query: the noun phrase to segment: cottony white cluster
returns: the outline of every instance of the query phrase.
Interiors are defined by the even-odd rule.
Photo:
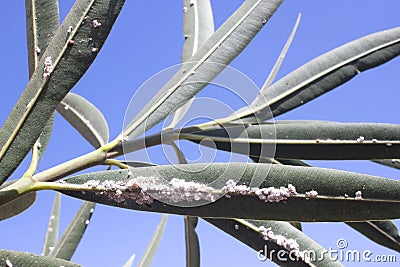
[[[314,190],[313,190],[306,192],[305,195],[310,198],[313,198],[318,196],[318,192]]]
[[[258,229],[264,240],[271,241],[275,243],[279,246],[282,247],[289,252],[295,253],[295,255],[300,255],[300,252],[299,245],[296,240],[292,239],[289,239],[281,235],[277,235],[272,231],[270,227],[268,228],[263,227],[265,226],[260,226],[259,229]]]
[[[47,77],[51,75],[50,74],[53,72],[53,68],[54,69],[52,60],[51,56],[47,57],[46,58],[44,64],[44,70],[43,77]]]
[[[137,184],[141,186],[142,190],[150,193],[153,197],[157,199],[169,201],[174,203],[183,202],[190,202],[202,200],[213,202],[217,200],[218,194],[214,188],[203,184],[192,181],[188,182],[182,179],[173,178],[170,182],[164,183],[160,182],[160,178],[156,177],[139,177],[141,176],[131,179]]]
[[[88,181],[83,185],[96,190],[95,194],[100,195],[106,195],[109,199],[119,203],[123,202],[128,199],[134,199],[139,204],[151,204],[156,199],[176,203],[182,202],[205,201],[214,202],[225,193],[228,198],[233,194],[248,195],[256,195],[260,199],[266,202],[279,202],[297,194],[296,189],[293,185],[289,184],[287,188],[285,187],[276,188],[272,187],[264,188],[251,188],[245,185],[237,185],[235,181],[229,180],[221,190],[216,189],[207,185],[192,181],[186,181],[182,179],[174,178],[169,182],[165,182],[159,177],[147,177],[139,176],[130,179],[125,182],[121,181],[116,182],[111,180],[102,181],[94,180]]]
[[[362,200],[363,199],[362,196],[362,192],[361,191],[357,191],[355,194],[355,199],[358,200]]]
[[[243,195],[254,194],[258,196],[260,200],[267,202],[279,202],[293,196],[297,194],[296,189],[292,184],[288,184],[288,188],[284,187],[277,188],[273,187],[263,188],[251,188],[245,185],[237,185],[235,181],[229,180],[226,184],[222,189],[223,193],[227,193],[226,197],[230,197],[229,193],[237,193]]]
[[[92,23],[93,27],[96,28],[102,25],[98,20],[93,20]]]
[[[131,199],[135,200],[137,204],[149,204],[153,203],[153,198],[145,192],[136,184],[130,181],[126,182],[127,183],[121,182],[117,182],[110,180],[108,180],[101,182],[97,180],[90,180],[83,185],[93,189],[98,189],[102,191],[95,191],[95,195],[104,195],[111,200],[117,202],[115,203],[120,203],[126,201],[127,199]]]

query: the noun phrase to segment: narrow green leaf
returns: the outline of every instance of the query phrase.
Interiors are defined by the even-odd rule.
[[[373,162],[390,167],[398,169],[400,169],[400,159],[384,159],[382,160],[373,160]]]
[[[346,224],[359,232],[373,241],[383,246],[387,247],[396,251],[400,253],[400,238],[398,230],[396,226],[393,222],[389,221],[369,221],[365,222],[347,222]]]
[[[205,218],[206,221],[222,230],[242,242],[256,251],[260,260],[270,259],[280,266],[342,266],[337,260],[331,259],[324,248],[302,232],[286,222],[272,221],[262,221],[231,219],[223,219]],[[285,247],[283,241],[284,239],[292,244],[298,243],[298,253],[296,258],[296,250]],[[276,238],[268,238],[264,239],[259,227],[263,227],[270,230],[270,236]],[[289,256],[290,251],[292,257]],[[324,255],[326,257],[320,257]]]
[[[163,214],[159,224],[146,250],[144,255],[141,260],[138,266],[139,267],[150,267],[153,259],[164,232],[166,224],[167,219],[167,215]]]
[[[155,164],[146,162],[132,161],[123,161],[121,162],[129,166],[134,168],[143,167],[148,167],[155,166]]]
[[[399,251],[400,245],[400,237],[397,228],[393,222],[389,221],[367,221],[363,222],[345,222],[345,223],[365,236],[375,242],[389,248]],[[280,163],[285,164],[297,166],[306,166],[310,167],[312,166],[299,160],[290,160],[285,162],[285,160],[279,160]]]
[[[240,163],[213,163],[211,164],[186,164],[137,168],[133,171],[127,170],[121,170],[83,174],[66,179],[67,184],[76,184],[81,185],[78,191],[63,190],[62,192],[71,196],[108,205],[138,210],[203,217],[256,219],[265,220],[296,221],[355,221],[395,219],[400,217],[400,181],[374,176],[323,168],[289,166],[272,164]],[[228,179],[240,180],[238,185],[246,185],[232,188]],[[252,181],[260,181],[261,185],[257,188],[253,188]],[[183,206],[188,202],[192,205],[197,204],[211,203],[194,207]],[[211,186],[218,179],[220,185],[219,189]],[[229,197],[221,197],[229,188],[234,192],[229,191]],[[276,192],[279,198],[274,198],[272,192]],[[145,182],[145,192],[140,189]],[[171,206],[164,202],[177,203]],[[220,188],[228,182],[224,190]],[[174,178],[174,183],[163,182],[170,181]],[[198,203],[193,199],[199,199]]]
[[[169,145],[171,145],[174,150],[179,163],[180,164],[187,164],[187,161],[185,156],[179,147],[173,142],[169,143]]]
[[[296,33],[299,24],[301,19],[301,14],[298,14],[298,16],[294,26],[277,60],[274,65],[272,70],[268,76],[266,80],[261,89],[261,94],[265,92],[275,79],[276,76],[290,47]]]
[[[26,12],[26,25],[27,39],[28,55],[29,75],[30,79],[38,65],[39,61],[47,47],[60,25],[60,20],[58,2],[57,0],[25,0]],[[51,134],[54,121],[54,115],[49,119],[40,136],[36,141],[35,147],[38,147],[38,153],[33,153],[32,162],[37,165],[44,152],[47,147]],[[31,165],[34,170],[38,166]]]
[[[69,13],[49,44],[23,93],[1,129],[0,130],[0,184],[6,180],[27,154],[37,139],[59,103],[82,76],[93,62],[107,37],[122,7],[124,0],[77,0]]]
[[[280,54],[271,71],[268,76],[255,100],[252,102],[259,102],[258,107],[262,106],[261,102],[268,102],[264,95],[266,91],[275,79],[290,47],[296,33],[299,24],[301,19],[301,15],[299,12],[297,19],[293,28]],[[258,123],[264,120],[259,120],[255,115],[253,110],[247,108],[245,112],[240,112],[244,109],[242,109],[227,118],[232,118],[232,120],[242,119],[242,118],[246,117],[245,121],[248,122],[253,121],[251,122]]]
[[[211,4],[209,0],[184,0],[184,17],[183,32],[185,40],[182,53],[182,62],[187,62],[210,37],[214,32],[214,24],[212,11]]]
[[[49,255],[54,248],[57,242],[59,230],[60,210],[61,199],[61,195],[58,191],[56,193],[51,213],[49,220],[43,247],[42,251],[42,255],[47,256]]]
[[[26,24],[27,40],[28,54],[29,76],[30,78],[38,65],[40,59],[60,25],[60,20],[58,2],[57,0],[25,0],[26,12]]]
[[[193,97],[186,102],[179,108],[175,111],[172,117],[171,123],[164,129],[172,129],[176,127],[176,126],[182,119],[188,111],[190,108],[195,99],[195,97]]]
[[[71,259],[82,238],[85,231],[89,223],[95,207],[95,202],[84,202],[72,221],[64,232],[52,251],[49,256],[62,259],[69,260]]]
[[[279,163],[286,165],[299,166],[310,167],[310,165],[303,161],[294,159],[277,159]]]
[[[390,159],[399,156],[398,148],[400,145],[400,125],[395,124],[373,123],[346,123],[324,122],[301,122],[291,121],[287,122],[265,123],[258,125],[252,125],[245,127],[240,125],[236,126],[216,129],[189,134],[182,134],[181,138],[190,140],[199,143],[203,139],[202,145],[217,147],[218,149],[235,152],[257,157],[300,159],[334,160],[357,159]]]
[[[90,102],[81,96],[73,93],[69,93],[60,103],[57,108],[57,111],[80,133],[93,147],[98,148],[103,145],[107,143],[109,139],[109,131],[108,124],[101,111]]]
[[[26,210],[27,209],[35,202],[36,198],[36,192],[31,192],[29,193],[4,204],[0,206],[0,221],[4,220],[19,214]],[[13,181],[9,181],[11,182],[7,182],[0,186],[0,189],[2,189],[15,182]]]
[[[400,27],[371,34],[341,46],[310,61],[284,77],[264,91],[263,98],[257,98],[250,106],[238,111],[238,113],[249,111],[249,109],[256,113],[258,120],[265,120],[284,113],[308,102],[348,81],[361,72],[378,66],[392,59],[400,54]],[[268,111],[272,109],[272,114]],[[266,103],[264,99],[268,100]]]
[[[182,62],[187,62],[187,60],[191,58],[204,43],[214,32],[214,22],[210,0],[184,0],[184,15],[183,32],[185,40],[182,53]],[[195,98],[194,97],[190,99],[174,112],[172,120],[170,124],[166,129],[173,129],[185,115],[189,109]]]
[[[183,32],[185,40],[182,53],[182,62],[187,62],[187,60],[191,58],[204,43],[214,32],[214,22],[210,0],[184,0],[184,17]],[[173,129],[184,116],[186,114],[194,100],[194,97],[190,99],[174,112],[172,120],[170,124],[166,129]]]
[[[302,231],[302,226],[301,222],[298,222],[293,221],[289,222],[292,226],[301,231]]]
[[[6,250],[0,250],[0,266],[5,267],[15,266],[16,267],[24,266],[35,267],[52,267],[56,266],[73,267],[80,267],[80,265],[67,261],[44,256],[39,256],[34,254],[23,252],[14,251]]]
[[[38,152],[39,152],[37,156],[38,157],[37,161],[39,161],[43,155],[49,143],[53,127],[54,121],[54,112],[46,124],[45,127],[37,140],[35,144],[38,148]]]
[[[200,266],[200,249],[198,236],[196,232],[196,229],[198,221],[198,217],[185,216],[184,218],[185,226],[185,234],[186,256],[186,266],[189,267],[193,267]]]
[[[134,260],[136,256],[134,253],[123,266],[124,267],[131,267],[133,264]]]
[[[134,138],[159,123],[187,101],[193,97],[221,72],[250,42],[266,23],[284,0],[247,0],[237,10],[201,47],[182,67],[161,89],[145,107],[125,128],[122,134]]]

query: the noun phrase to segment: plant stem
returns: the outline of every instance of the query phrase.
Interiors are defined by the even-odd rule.
[[[51,181],[55,181],[70,174],[83,170],[87,168],[102,164],[105,160],[106,152],[102,151],[102,147],[96,150],[81,156],[68,161],[56,166],[37,174],[33,176],[33,180],[39,182]]]
[[[94,151],[68,161],[44,171],[33,176],[33,180],[37,182],[49,182],[58,180],[66,176],[97,165],[107,164],[108,166],[107,160],[120,156],[124,154],[133,152],[135,151],[164,143],[170,143],[181,138],[180,136],[180,132],[191,133],[199,130],[196,125],[182,129],[162,131],[156,134],[150,135],[143,138],[130,140],[125,142],[121,139],[116,139]],[[110,164],[114,164],[113,160]]]
[[[108,152],[106,158],[113,158],[129,153],[150,147],[158,145],[165,143],[169,143],[179,139],[179,130],[167,130],[151,135],[147,136],[143,138],[130,140],[126,141],[127,142],[120,143]]]
[[[38,141],[36,141],[33,147],[32,152],[32,156],[31,163],[28,169],[23,176],[23,177],[27,177],[32,178],[37,168],[39,160],[39,155],[40,151],[39,150],[39,146]]]

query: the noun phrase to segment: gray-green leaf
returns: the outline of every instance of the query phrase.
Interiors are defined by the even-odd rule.
[[[163,214],[161,219],[153,236],[146,250],[144,255],[141,260],[138,266],[139,267],[150,267],[153,259],[164,232],[166,224],[167,219],[167,215]]]
[[[196,232],[196,229],[198,221],[198,217],[185,216],[184,218],[185,226],[185,235],[186,257],[186,266],[189,267],[196,267],[200,266],[200,249],[198,236]]]
[[[58,2],[57,0],[25,0],[26,12],[26,26],[28,54],[29,77],[31,77],[36,68],[39,61],[47,47],[60,25],[60,20]]]
[[[274,221],[259,221],[249,220],[227,219],[223,219],[205,218],[206,221],[217,227],[245,244],[259,253],[258,255],[262,260],[268,258],[280,266],[337,266],[343,266],[337,261],[331,259],[324,248],[302,232],[286,222]],[[292,243],[296,242],[299,246],[299,252],[306,251],[315,253],[315,255],[326,255],[326,257],[317,257],[311,258],[311,253],[305,255],[305,257],[299,257],[296,262],[294,257],[290,258],[288,249],[278,243],[276,238],[265,240],[260,233],[260,226],[270,229],[275,236],[279,236],[288,240],[293,240]],[[281,250],[279,257],[277,253]],[[282,251],[287,251],[287,253],[281,253]]]
[[[44,256],[39,256],[34,254],[23,252],[14,251],[6,250],[0,250],[0,266],[5,267],[15,266],[16,267],[24,266],[35,267],[52,267],[56,266],[73,267],[81,267],[81,265],[60,259],[53,258]]]
[[[27,194],[13,200],[5,204],[0,206],[0,221],[4,220],[19,214],[26,210],[27,209],[35,202],[36,198],[36,192],[31,192]],[[10,181],[12,182],[7,182],[0,186],[0,189],[2,189],[13,183],[15,181]]]
[[[365,236],[370,239],[377,243],[392,249],[399,251],[400,245],[400,238],[397,227],[393,222],[389,221],[367,221],[363,222],[346,222],[347,225],[358,231]],[[283,160],[279,159],[278,163],[298,166],[305,166],[312,167],[306,163],[299,160]]]
[[[161,89],[145,107],[128,125],[123,132],[124,135],[128,135],[133,138],[143,133],[160,122],[194,96],[201,90],[223,70],[250,42],[274,13],[284,0],[247,0],[237,10],[203,45],[182,67]]]
[[[51,213],[49,220],[45,238],[42,251],[42,255],[47,256],[49,255],[54,248],[57,242],[59,229],[60,211],[61,198],[61,194],[58,192],[56,192],[54,201]]]
[[[136,256],[134,253],[127,261],[123,266],[124,267],[132,267],[134,260]]]
[[[355,221],[395,219],[400,217],[400,181],[374,176],[323,168],[289,166],[272,164],[238,163],[213,163],[211,164],[183,164],[171,166],[161,166],[137,168],[133,171],[125,170],[107,171],[84,174],[66,179],[67,183],[84,185],[88,189],[84,191],[61,191],[71,196],[108,205],[131,209],[203,217],[256,219],[265,220],[296,221]],[[240,179],[238,185],[243,185],[229,193],[229,197],[220,197],[224,191],[210,186],[218,177],[223,186],[224,182],[222,175],[226,179]],[[199,199],[199,203],[211,201],[210,204],[193,207],[169,205],[165,201],[179,204],[189,202],[192,206],[196,203],[194,199]],[[174,178],[178,179],[180,186],[176,188],[162,183],[161,178],[166,181],[170,181]],[[157,198],[156,200],[140,189],[142,182],[146,182],[146,191]],[[260,181],[259,189],[254,188],[252,181]],[[278,200],[273,197],[267,192],[277,192]],[[197,182],[198,187],[185,183],[191,181]]]
[[[264,123],[259,125],[241,126],[241,125],[205,131],[201,131],[191,134],[184,134],[180,137],[199,143],[202,139],[201,145],[212,146],[216,145],[218,149],[240,153],[251,156],[274,158],[303,159],[334,160],[349,159],[388,159],[398,157],[398,148],[400,145],[400,125],[395,124],[375,123],[343,123],[312,121],[278,121],[275,123]]]
[[[38,152],[39,152],[37,156],[38,158],[37,160],[39,161],[43,155],[49,143],[53,127],[54,121],[54,112],[46,124],[45,127],[37,140],[35,144],[38,148]]]
[[[69,260],[71,259],[78,246],[89,223],[95,207],[96,203],[85,201],[67,228],[64,232],[52,251],[49,256],[62,259]]]
[[[214,22],[210,0],[184,0],[184,17],[183,32],[185,40],[182,53],[182,62],[187,62],[187,60],[191,58],[204,43],[214,32]],[[174,112],[172,120],[167,129],[171,129],[175,127],[180,120],[182,119],[189,109],[195,98],[191,98],[178,109]]]
[[[155,164],[146,162],[132,161],[121,161],[121,163],[128,165],[130,167],[136,168],[141,167],[148,167],[155,166]]]
[[[108,124],[101,111],[90,102],[83,97],[73,93],[69,93],[60,103],[57,108],[57,111],[80,133],[93,147],[98,148],[103,145],[107,143],[109,139],[109,131]]]
[[[273,116],[277,116],[301,105],[331,90],[348,81],[361,72],[380,65],[392,59],[400,54],[400,27],[375,33],[356,40],[346,44],[316,58],[300,67],[284,77],[264,91],[263,97],[256,99],[250,106],[238,111],[243,112],[249,109],[256,110],[256,115],[259,120],[265,120],[271,117],[270,107]],[[268,99],[266,103],[264,99]]]
[[[376,163],[390,167],[397,169],[400,169],[400,159],[384,159],[382,160],[372,160]]]
[[[30,81],[0,131],[0,184],[6,180],[27,154],[37,139],[59,103],[79,80],[93,62],[104,43],[124,3],[124,0],[101,0],[97,1],[87,0],[77,0],[44,53]],[[97,24],[92,22],[97,20]]]
[[[58,2],[57,0],[25,0],[26,10],[26,25],[27,39],[28,55],[29,75],[30,79],[38,65],[39,61],[47,47],[60,25],[60,20]],[[32,161],[38,162],[42,156],[48,144],[52,130],[54,119],[54,114],[48,121],[36,143],[39,153],[33,155],[37,159],[32,159]]]
[[[185,40],[182,53],[182,62],[188,61],[209,38],[214,32],[214,24],[212,11],[211,4],[209,0],[184,0],[184,17],[183,32]]]
[[[400,253],[400,238],[398,230],[396,226],[393,222],[389,221],[368,221],[366,222],[347,222],[346,224],[348,225],[362,234],[377,243],[383,246],[387,247],[396,251]]]

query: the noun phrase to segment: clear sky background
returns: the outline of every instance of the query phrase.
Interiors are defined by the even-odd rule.
[[[125,111],[132,96],[140,85],[151,76],[165,68],[180,63],[183,42],[182,29],[182,1],[155,1],[127,1],[105,45],[92,66],[72,91],[85,97],[102,110],[109,123],[111,139],[121,131]],[[400,4],[398,0],[367,1],[363,0],[339,0],[331,1],[309,0],[286,0],[270,21],[247,48],[231,65],[250,77],[259,87],[263,84],[290,32],[298,13],[302,12],[302,19],[295,39],[277,78],[279,78],[317,56],[349,41],[377,31],[400,26],[399,14]],[[400,59],[397,58],[382,66],[363,73],[339,88],[311,102],[276,119],[309,119],[348,122],[376,122],[399,123],[399,81]],[[132,253],[137,255],[136,265],[151,238],[161,215],[120,209],[98,205],[82,242],[72,260],[85,266],[93,267],[122,266]],[[0,8],[3,12],[0,21],[2,28],[0,47],[2,59],[0,66],[0,83],[2,95],[0,99],[0,120],[2,124],[28,82],[28,74],[24,1],[0,1]],[[0,224],[0,249],[10,249],[40,254],[55,192],[39,192],[37,201],[31,209]],[[198,230],[200,240],[202,266],[273,266],[273,264],[258,261],[254,251],[200,219]],[[39,167],[39,171],[90,151],[92,147],[57,114],[50,144]],[[336,241],[340,238],[347,238],[349,249],[370,250],[376,255],[396,255],[399,262],[400,256],[395,252],[378,246],[342,223],[310,223],[303,226],[304,232],[326,247],[336,248]],[[185,266],[183,217],[173,215],[168,217],[167,228],[152,266]],[[315,165],[353,171],[398,179],[399,171],[369,162],[355,161],[325,162],[310,162]],[[213,0],[212,5],[217,29],[242,2],[238,0],[227,1]],[[80,205],[81,201],[62,196],[61,231],[66,227]],[[64,18],[72,4],[73,0],[61,0],[60,5],[60,15]],[[12,177],[17,178],[21,175],[29,162],[29,156]],[[373,266],[371,263],[343,263],[347,266]],[[396,264],[382,264],[376,266],[396,266]]]

